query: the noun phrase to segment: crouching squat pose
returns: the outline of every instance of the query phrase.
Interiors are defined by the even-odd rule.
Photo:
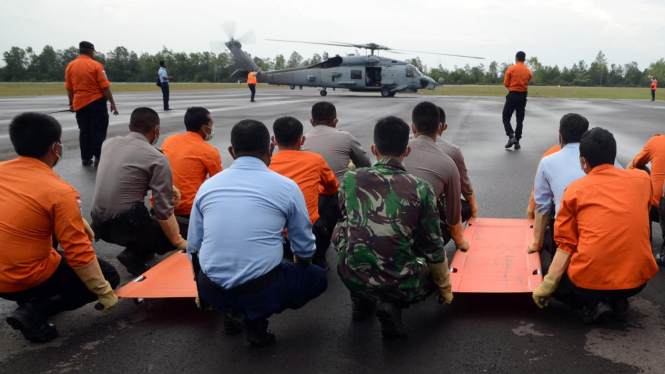
[[[269,132],[263,123],[252,120],[244,120],[233,126],[229,151],[235,161],[229,168],[203,183],[196,196],[190,217],[188,253],[193,263],[200,300],[225,312],[224,329],[230,334],[241,332],[243,328],[247,328],[247,340],[252,344],[265,346],[275,342],[274,334],[268,330],[267,318],[288,308],[298,309],[325,291],[328,285],[325,270],[309,264],[315,252],[315,240],[303,194],[295,182],[268,169],[271,159],[272,149]],[[292,250],[296,258],[294,263],[282,263],[282,233],[287,228]]]
[[[587,175],[571,183],[564,192],[561,206],[557,214],[554,236],[558,249],[542,285],[533,292],[533,299],[540,308],[547,305],[542,298],[552,297],[575,309],[584,309],[584,322],[589,323],[603,321],[611,317],[620,320],[625,319],[628,313],[628,298],[639,293],[658,270],[652,254],[649,239],[649,221],[648,214],[652,193],[649,177],[646,173],[636,170],[623,170],[614,166],[616,154],[616,143],[612,134],[602,128],[594,128],[583,135],[579,146],[581,167]]]
[[[403,158],[409,155],[409,126],[397,117],[385,117],[377,123],[374,130],[374,145],[370,148],[378,161],[373,167],[354,169],[346,173],[340,188],[340,205],[343,217],[337,225],[333,234],[333,242],[340,253],[338,259],[338,273],[351,294],[354,320],[365,320],[379,300],[377,315],[382,325],[382,333],[385,338],[401,337],[405,335],[401,319],[401,309],[422,300],[438,290],[441,302],[450,303],[453,298],[447,260],[444,252],[435,193],[430,184],[407,173],[402,164]]]
[[[62,158],[61,126],[53,117],[36,113],[24,113],[14,118],[9,127],[10,139],[19,158],[0,163],[0,205],[2,209],[0,216],[0,298],[18,302],[18,308],[8,316],[7,323],[21,332],[26,339],[36,342],[49,342],[58,336],[57,328],[48,322],[48,318],[63,311],[71,311],[97,300],[108,310],[118,302],[113,290],[120,280],[115,268],[104,260],[98,260],[90,242],[94,234],[81,215],[81,201],[76,190],[58,176],[52,169]],[[62,252],[54,250],[53,235],[63,248]]]

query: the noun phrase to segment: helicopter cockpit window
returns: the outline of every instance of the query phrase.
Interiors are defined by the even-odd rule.
[[[406,77],[417,77],[417,69],[412,66],[407,66],[406,69]]]
[[[351,70],[351,79],[362,79],[362,70]]]

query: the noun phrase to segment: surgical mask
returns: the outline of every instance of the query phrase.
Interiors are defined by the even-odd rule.
[[[52,166],[54,167],[58,164],[59,164],[62,159],[63,159],[64,155],[64,148],[62,145],[62,143],[58,142],[60,143],[53,143],[55,144],[53,145],[58,144],[61,146],[61,152],[59,155],[55,152],[55,146],[53,146],[53,150],[59,158],[58,161]]]
[[[160,136],[161,135],[157,134],[157,130],[159,127],[160,126],[156,126],[155,129],[155,134],[156,136],[154,140],[154,141],[150,144],[154,146],[155,145],[158,143]]]
[[[214,128],[210,126],[205,125],[203,126],[209,128],[211,132],[208,134],[206,134],[205,141],[211,141],[213,138],[215,133]]]

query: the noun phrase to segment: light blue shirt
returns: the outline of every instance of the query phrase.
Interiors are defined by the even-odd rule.
[[[295,182],[268,169],[263,161],[255,157],[245,156],[239,158],[228,168],[204,182],[196,195],[190,217],[187,253],[191,260],[191,252],[197,252],[202,270],[212,281],[226,289],[234,287],[265,274],[280,264],[283,256],[283,231],[287,227],[292,251],[298,258],[307,259],[314,255],[315,241],[305,200],[301,191]]]
[[[555,202],[555,217],[560,207],[563,194],[568,185],[574,181],[586,175],[581,167],[579,149],[580,143],[571,143],[565,145],[561,150],[542,159],[538,168],[534,185],[534,200],[536,204],[536,211],[542,214],[546,214],[550,212],[552,198]],[[615,159],[615,166],[622,168],[620,164]]]
[[[160,69],[158,71],[158,75],[162,83],[166,82],[167,84],[168,82],[168,78],[167,80],[168,74],[166,68],[162,67],[160,67]]]

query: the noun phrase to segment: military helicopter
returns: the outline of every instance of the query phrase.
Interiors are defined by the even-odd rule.
[[[353,92],[368,91],[380,92],[383,97],[393,97],[398,92],[416,92],[420,89],[434,90],[436,86],[435,81],[421,72],[414,66],[403,61],[375,55],[375,51],[388,51],[392,53],[412,52],[478,59],[485,59],[481,57],[416,51],[398,50],[374,43],[358,44],[335,42],[313,42],[266,39],[272,41],[337,46],[368,50],[371,54],[363,56],[354,55],[342,56],[337,55],[322,62],[308,67],[262,72],[257,76],[259,83],[266,83],[274,85],[286,85],[293,89],[297,86],[321,87],[320,96],[326,96],[328,88],[348,89]],[[243,50],[240,41],[232,39],[224,43],[234,57],[238,69],[230,76],[245,78],[250,71],[257,71],[258,67],[253,61]]]

